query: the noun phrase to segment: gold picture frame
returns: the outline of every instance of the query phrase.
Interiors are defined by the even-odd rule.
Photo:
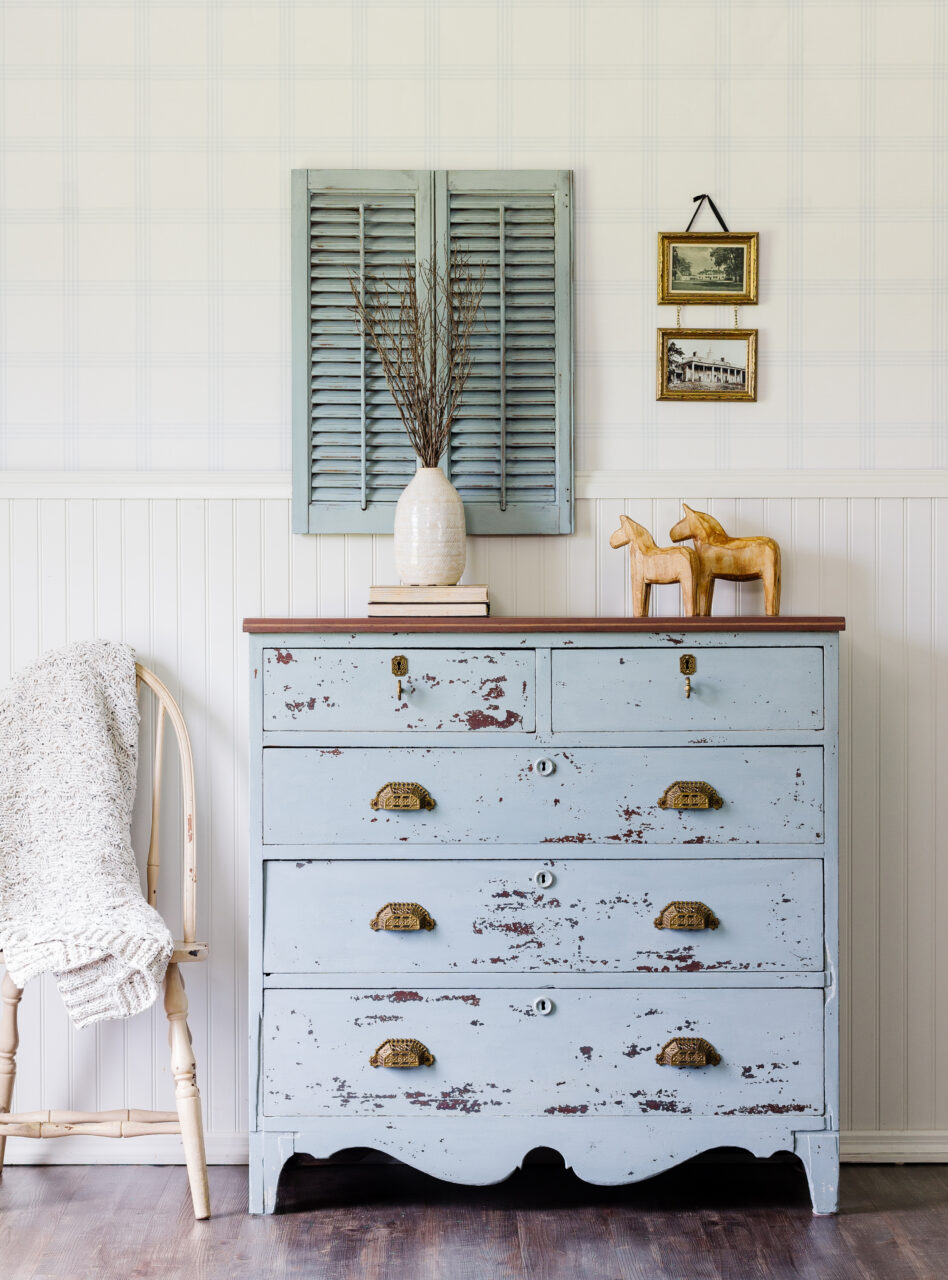
[[[757,329],[696,329],[676,328],[658,329],[657,374],[657,399],[668,401],[757,401]]]
[[[658,304],[667,305],[756,305],[758,300],[758,233],[685,233],[658,233]]]

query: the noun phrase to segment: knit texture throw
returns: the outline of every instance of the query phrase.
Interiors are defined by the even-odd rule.
[[[0,946],[11,978],[20,987],[41,973],[53,972],[73,1023],[80,1027],[103,1019],[129,1017],[155,1002],[173,947],[172,937],[158,913],[145,902],[129,836],[136,785],[139,722],[134,654],[129,646],[105,641],[78,642],[42,656],[17,675],[0,697]]]

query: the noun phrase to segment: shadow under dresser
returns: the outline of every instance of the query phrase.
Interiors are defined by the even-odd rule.
[[[710,1148],[739,1146],[761,1157],[785,1149],[803,1160],[816,1213],[836,1211],[838,1173],[837,884],[837,699],[839,618],[246,619],[251,638],[250,1210],[273,1212],[281,1166],[297,1151],[321,1158],[354,1146],[377,1149],[441,1178],[474,1185],[502,1181],[538,1146],[554,1148],[584,1180],[608,1185],[637,1181]]]

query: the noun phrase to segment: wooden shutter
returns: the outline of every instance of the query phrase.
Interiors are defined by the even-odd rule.
[[[469,533],[563,533],[572,531],[571,247],[570,174],[566,171],[449,171],[436,174],[435,197],[437,239],[443,261],[449,252],[463,254],[475,268],[483,264],[487,273],[479,327],[472,342],[473,366],[443,465],[464,500]]]
[[[415,472],[415,458],[374,349],[364,338],[352,310],[351,280],[396,280],[406,263],[430,256],[432,240],[431,174],[417,171],[346,171],[302,170],[293,173],[294,439],[294,529],[298,532],[391,532],[395,500]]]
[[[463,495],[469,533],[563,533],[572,531],[572,451],[571,188],[569,172],[300,170],[293,173],[292,283],[293,305],[294,531],[299,532],[391,532],[395,502],[415,470],[415,459],[371,344],[364,341],[351,308],[350,279],[395,279],[406,260],[421,261],[436,251],[444,266],[452,249],[487,267],[487,282],[474,352],[475,364],[442,466]]]

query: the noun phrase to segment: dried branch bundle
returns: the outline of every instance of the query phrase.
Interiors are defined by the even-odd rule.
[[[472,364],[471,341],[485,284],[485,267],[475,274],[466,258],[454,254],[446,269],[439,270],[435,260],[403,263],[399,276],[393,280],[366,280],[361,290],[359,280],[350,278],[356,316],[380,360],[390,390],[415,453],[426,468],[437,466],[446,446]]]

